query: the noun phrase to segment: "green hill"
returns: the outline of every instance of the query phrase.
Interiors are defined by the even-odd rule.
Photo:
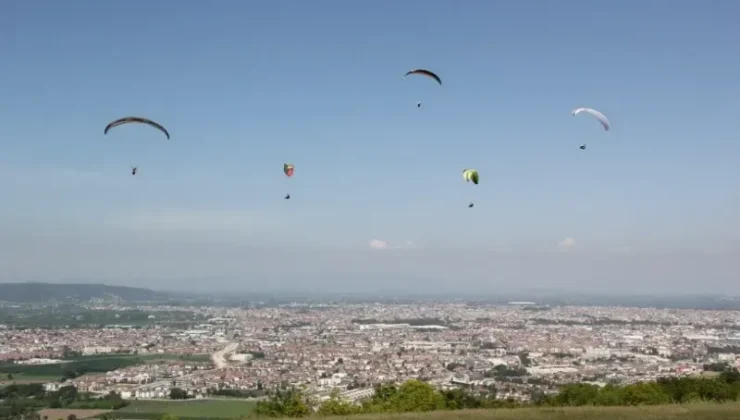
[[[153,291],[149,289],[119,286],[111,286],[103,284],[63,283],[0,283],[0,300],[7,302],[18,303],[74,302],[87,301],[91,299],[121,299],[125,301],[145,301],[166,300],[174,297],[169,293]]]

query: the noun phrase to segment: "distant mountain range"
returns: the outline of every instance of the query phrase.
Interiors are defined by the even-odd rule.
[[[0,283],[0,301],[19,303],[52,302],[77,302],[95,299],[134,301],[160,301],[175,298],[171,293],[154,291],[149,289],[119,286],[111,286],[103,284],[61,283]]]
[[[415,296],[411,294],[401,297],[378,296],[370,294],[324,293],[243,293],[233,292],[201,293],[177,291],[158,291],[142,288],[89,283],[51,283],[30,282],[26,283],[0,283],[0,302],[23,303],[78,303],[98,299],[109,301],[120,300],[126,302],[168,302],[168,304],[199,304],[235,306],[241,306],[248,302],[258,302],[258,306],[272,306],[294,302],[393,302],[444,301],[457,298],[472,305],[481,304],[506,304],[509,300],[532,301],[539,305],[580,305],[707,309],[740,310],[740,297],[718,296],[666,295],[658,296],[573,293],[550,291],[535,291],[516,293],[503,293],[497,296],[448,296],[443,294],[432,296]]]

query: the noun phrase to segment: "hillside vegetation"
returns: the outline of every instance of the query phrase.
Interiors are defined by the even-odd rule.
[[[0,300],[7,302],[20,303],[43,303],[56,302],[87,301],[91,299],[104,299],[119,298],[125,301],[146,301],[165,300],[171,297],[170,294],[154,291],[149,289],[98,284],[79,284],[69,283],[65,284],[43,283],[0,283]]]
[[[495,387],[443,390],[439,390],[427,383],[417,380],[409,380],[400,385],[390,384],[377,385],[373,396],[358,405],[345,401],[336,389],[329,398],[318,405],[316,413],[311,408],[316,403],[296,389],[280,390],[266,400],[257,402],[256,415],[273,418],[364,414],[383,415],[392,413],[433,412],[448,410],[489,409],[512,409],[525,410],[538,409],[552,412],[568,407],[639,407],[675,404],[676,409],[685,408],[687,404],[710,403],[716,404],[736,402],[740,393],[740,373],[736,370],[721,372],[716,378],[664,378],[655,382],[643,382],[621,386],[609,385],[603,387],[587,384],[573,384],[564,386],[554,395],[547,395],[543,392],[533,393],[531,402],[523,404],[511,399],[497,399]]]
[[[154,312],[137,309],[116,310],[110,309],[90,309],[82,304],[58,303],[47,305],[10,305],[0,306],[0,324],[8,325],[17,330],[33,328],[53,329],[60,328],[70,329],[77,328],[101,328],[107,325],[124,325],[135,328],[153,324],[165,324],[179,328],[185,328],[194,323],[202,322],[207,318],[203,315],[187,311],[158,311]]]

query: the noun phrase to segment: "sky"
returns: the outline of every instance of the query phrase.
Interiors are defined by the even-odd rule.
[[[740,143],[736,123],[740,110],[738,1],[621,1],[585,5],[575,1],[425,1],[383,2],[222,0],[214,3],[133,0],[128,2],[8,0],[0,3],[0,281],[83,281],[197,291],[250,291],[495,293],[539,288],[617,293],[719,292],[740,295]],[[127,115],[150,117],[169,129],[171,141],[150,126],[131,124],[102,133],[107,122]],[[609,133],[588,115],[570,116],[572,108],[595,107],[612,120]],[[401,78],[411,68],[429,68],[441,76],[443,85],[421,76]],[[482,177],[479,185],[465,184],[461,172],[475,167]],[[295,176],[289,179],[281,171],[284,162],[295,164]]]

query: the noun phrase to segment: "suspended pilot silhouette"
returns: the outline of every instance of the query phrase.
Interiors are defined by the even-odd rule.
[[[420,108],[422,104],[421,102],[417,102],[417,108]]]
[[[587,148],[586,144],[582,144],[579,148],[581,149],[579,150],[586,150],[586,146]]]
[[[287,194],[284,198],[284,199],[289,200],[291,198],[290,194]]]
[[[136,175],[138,168],[138,166],[132,166],[132,175]]]
[[[468,208],[473,208],[474,207],[474,203],[471,202],[468,206]]]

